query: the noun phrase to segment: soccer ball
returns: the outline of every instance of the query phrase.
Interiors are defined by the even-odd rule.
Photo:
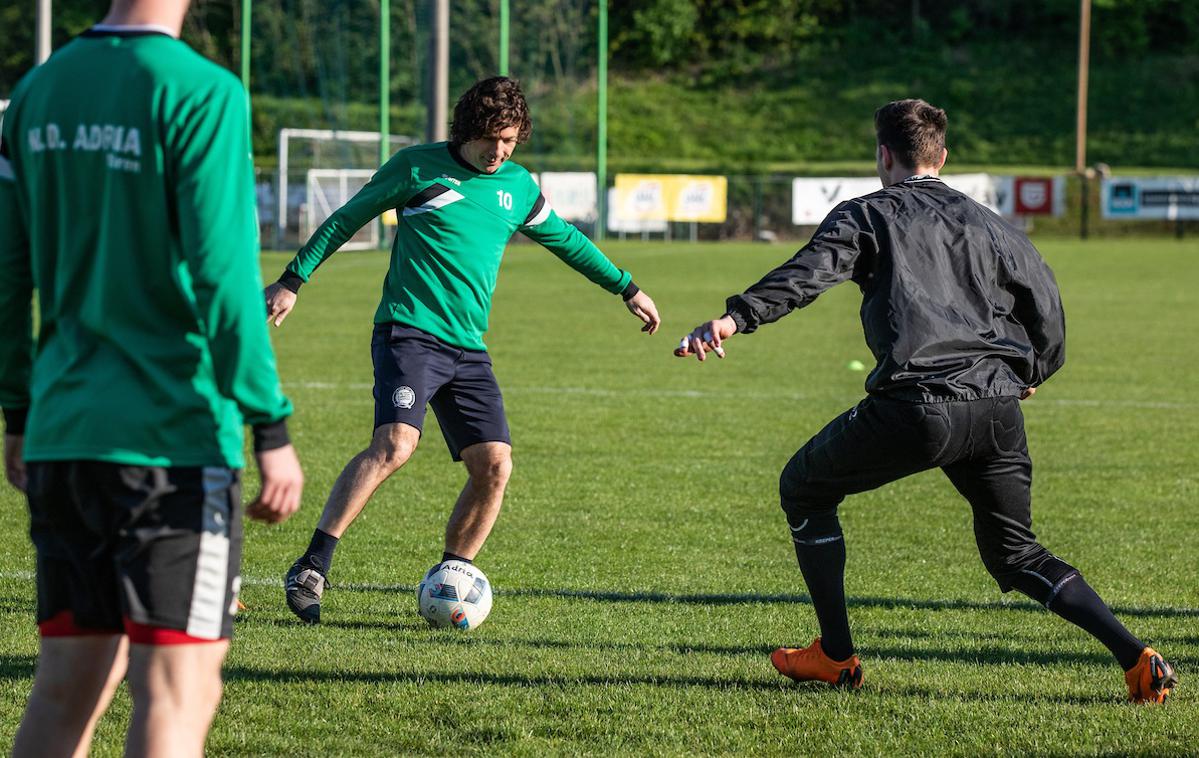
[[[477,627],[487,618],[492,606],[492,591],[490,583],[482,571],[472,564],[451,560],[434,565],[426,574],[417,588],[418,613],[432,626],[438,628],[455,628],[463,631]]]

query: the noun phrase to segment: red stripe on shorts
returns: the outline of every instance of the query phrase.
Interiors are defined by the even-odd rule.
[[[196,644],[211,643],[224,641],[228,638],[210,639],[192,636],[180,630],[154,626],[137,623],[127,617],[124,619],[125,633],[129,636],[131,643],[163,646],[168,645]]]
[[[109,635],[121,634],[120,629],[93,628],[82,627],[76,624],[72,610],[63,610],[47,619],[38,623],[39,632],[42,637],[63,637]]]

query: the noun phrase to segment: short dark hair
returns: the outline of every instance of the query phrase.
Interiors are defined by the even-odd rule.
[[[947,125],[947,116],[944,110],[936,107],[921,99],[906,99],[890,102],[875,111],[875,124],[878,143],[889,148],[901,165],[911,168],[936,165],[940,160],[944,148]]]
[[[506,128],[515,126],[518,130],[517,142],[526,143],[532,133],[532,122],[523,93],[517,80],[506,77],[493,77],[478,82],[461,96],[455,105],[450,132],[450,141],[456,145],[496,134]]]

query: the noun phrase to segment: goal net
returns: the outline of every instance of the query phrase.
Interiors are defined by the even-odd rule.
[[[364,186],[379,166],[379,132],[284,128],[278,134],[278,165],[274,182],[266,187],[275,193],[271,203],[270,219],[259,219],[264,227],[271,225],[273,247],[280,248],[302,244],[324,220]],[[372,223],[360,230],[342,249],[377,249],[381,243],[379,225]],[[391,134],[389,148],[392,153],[416,142],[412,137]]]
[[[373,173],[371,169],[307,169],[303,225],[301,229],[301,236],[306,239],[335,211],[343,205],[368,182]],[[340,247],[344,250],[372,250],[380,247],[379,223],[369,223]]]

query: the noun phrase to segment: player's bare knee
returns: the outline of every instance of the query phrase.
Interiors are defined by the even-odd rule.
[[[510,455],[493,455],[480,460],[475,460],[467,464],[468,472],[472,482],[490,489],[505,489],[513,468]]]
[[[369,457],[375,465],[390,473],[402,467],[409,459],[415,450],[416,442],[403,437],[395,436],[381,436],[375,438],[367,452]]]
[[[218,706],[223,696],[223,681],[219,673],[207,678],[205,683],[202,687],[203,693],[203,699],[200,706],[213,713]]]

